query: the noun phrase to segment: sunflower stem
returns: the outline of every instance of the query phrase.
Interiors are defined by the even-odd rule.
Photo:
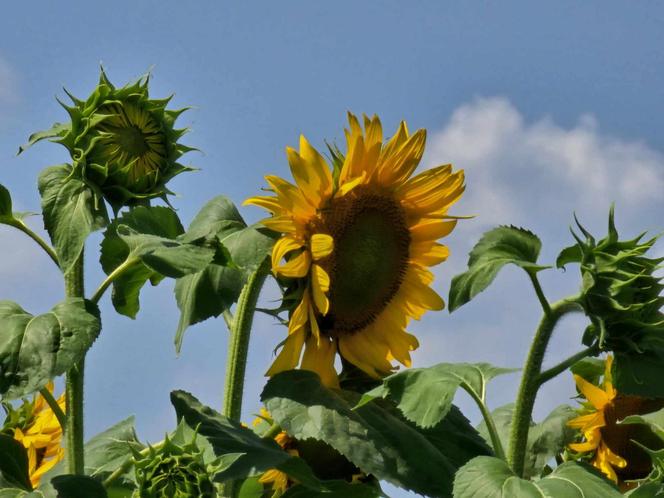
[[[66,430],[66,416],[60,407],[57,401],[52,394],[47,388],[42,388],[39,392],[46,402],[53,413],[56,417],[64,433]]]
[[[65,434],[66,438],[66,450],[68,470],[69,474],[83,475],[84,469],[84,357],[67,372],[65,389],[66,395],[66,409],[67,413]],[[65,275],[65,292],[67,297],[84,297],[84,254],[82,250],[73,266]]]
[[[463,384],[461,385],[473,399],[479,408],[490,436],[491,441],[495,456],[503,460],[506,460],[505,452],[494,421],[484,399],[477,394],[473,389],[466,389]]]
[[[46,253],[59,268],[59,263],[57,255],[52,247],[43,239],[36,233],[29,228],[25,223],[20,220],[13,219],[2,223],[13,227],[21,231],[29,237],[39,245]]]
[[[538,326],[525,364],[517,398],[514,416],[510,434],[509,447],[509,463],[514,473],[519,477],[523,477],[525,457],[529,429],[531,422],[533,409],[540,383],[541,368],[545,353],[554,329],[561,317],[568,313],[580,310],[580,305],[576,302],[577,296],[561,300],[549,306],[544,307],[545,311]]]
[[[140,262],[140,258],[129,258],[123,262],[123,263],[113,270],[101,284],[90,299],[93,303],[97,304],[107,289],[117,278]]]
[[[229,418],[239,422],[241,415],[243,392],[246,367],[251,328],[258,298],[263,285],[269,271],[269,260],[266,258],[254,273],[250,276],[239,297],[236,312],[231,324],[231,331],[228,349],[226,369],[224,400],[222,413]]]
[[[589,356],[593,356],[598,354],[600,350],[598,344],[596,344],[579,352],[571,356],[554,366],[546,370],[539,375],[538,382],[539,386],[540,386],[552,379],[580,360]]]
[[[282,429],[280,425],[276,423],[273,423],[270,427],[261,437],[263,439],[274,439],[278,434],[282,432]]]

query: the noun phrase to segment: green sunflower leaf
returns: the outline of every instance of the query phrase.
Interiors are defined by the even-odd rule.
[[[449,309],[451,313],[471,300],[478,294],[486,289],[495,278],[500,269],[507,264],[514,264],[529,272],[536,272],[550,267],[537,265],[537,260],[541,247],[541,243],[538,237],[528,230],[511,226],[500,226],[485,233],[471,251],[469,255],[468,270],[452,279],[449,297]]]
[[[484,402],[487,384],[496,376],[514,372],[519,369],[512,369],[496,367],[486,363],[471,364],[465,363],[442,363],[431,367],[410,369],[391,375],[383,379],[383,384],[365,394],[360,401],[360,406],[376,398],[388,398],[394,401],[407,419],[422,427],[431,427],[438,424],[447,414],[451,408],[454,397],[459,388],[465,389],[474,399]]]
[[[196,427],[198,434],[208,440],[215,452],[224,464],[221,471],[216,474],[215,481],[222,482],[232,479],[240,479],[275,468],[287,474],[305,486],[314,489],[324,489],[304,460],[290,455],[272,440],[262,439],[251,430],[203,405],[191,394],[181,391],[172,391],[171,401],[175,409],[178,419],[183,419],[191,427]]]
[[[554,469],[552,473],[539,480],[530,481],[517,477],[503,460],[493,457],[479,456],[471,461],[458,471],[454,484],[453,498],[535,498],[550,497],[583,498],[597,497],[608,498],[617,498],[623,496],[608,480],[574,462],[567,462]]]
[[[652,498],[664,496],[664,484],[657,482],[648,482],[640,485],[636,488],[626,493],[624,496],[631,498]]]
[[[113,281],[113,289],[112,300],[116,311],[134,319],[140,307],[139,299],[140,291],[149,279],[154,286],[165,277],[179,278],[188,274],[195,273],[208,266],[215,256],[215,249],[187,243],[179,239],[184,230],[176,214],[172,209],[164,207],[141,207],[135,208],[113,221],[105,232],[101,247],[101,264],[104,271],[110,274],[121,265],[126,264],[129,268]]]
[[[664,397],[664,385],[660,382],[653,382],[653,379],[659,379],[664,378],[664,349],[658,349],[657,352],[651,351],[647,353],[623,353],[615,352],[615,357],[613,365],[613,373],[615,386],[621,392],[646,397]]]
[[[529,430],[526,457],[524,464],[524,477],[529,478],[541,475],[545,467],[549,461],[564,450],[568,444],[572,442],[577,433],[565,424],[570,420],[578,415],[569,405],[559,405],[540,423],[531,422]],[[491,414],[503,447],[508,449],[510,433],[515,409],[514,403],[510,403],[494,410]],[[483,421],[478,427],[479,432],[491,445],[490,436]]]
[[[0,183],[0,223],[5,219],[13,218],[12,211],[12,201],[11,196],[9,190]]]
[[[300,440],[311,438],[325,442],[366,473],[427,496],[446,497],[450,495],[455,472],[474,456],[490,454],[490,450],[459,410],[453,407],[439,424],[429,429],[423,429],[405,419],[395,405],[380,399],[353,409],[361,398],[357,393],[330,390],[321,385],[319,377],[311,371],[294,370],[277,374],[267,383],[261,398],[274,419],[290,435]]]
[[[52,479],[52,483],[58,494],[58,498],[108,498],[106,491],[102,484],[90,477],[77,475],[61,475]]]
[[[26,450],[21,443],[17,441],[12,437],[6,434],[0,434],[0,487],[11,487],[31,491],[32,487],[29,476],[28,459]]]
[[[39,491],[34,491],[30,492],[16,488],[2,488],[0,491],[0,498],[56,498],[50,496],[46,497],[44,494]]]
[[[88,235],[93,232],[102,228],[108,224],[108,215],[103,201],[95,194],[94,190],[83,181],[78,172],[68,164],[46,168],[41,172],[38,182],[39,191],[41,195],[44,224],[56,251],[62,272],[67,274],[81,253]]]
[[[20,154],[38,142],[47,139],[61,138],[70,132],[71,124],[55,123],[50,129],[34,133],[29,137],[27,143],[19,147],[18,154]]]
[[[14,399],[26,396],[42,388],[53,378],[63,374],[78,362],[96,339],[101,329],[101,325],[98,307],[89,301],[78,298],[69,298],[54,307],[50,312],[41,315],[33,316],[12,301],[0,301],[0,394],[6,399]]]
[[[175,339],[176,351],[180,351],[185,331],[189,326],[219,315],[230,308],[237,299],[248,277],[268,255],[274,243],[274,234],[257,225],[247,226],[233,203],[224,196],[218,196],[207,203],[195,217],[186,233],[182,237],[183,241],[199,243],[205,241],[210,244],[217,244],[218,250],[214,261],[201,271],[178,279],[175,288],[176,299],[181,313]]]

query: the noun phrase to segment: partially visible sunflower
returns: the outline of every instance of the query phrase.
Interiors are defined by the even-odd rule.
[[[651,449],[662,449],[662,441],[644,424],[619,424],[618,422],[630,415],[638,415],[652,412],[664,406],[664,401],[621,394],[613,386],[611,373],[612,355],[606,357],[602,387],[596,386],[578,375],[574,375],[577,387],[580,392],[587,401],[582,404],[581,415],[569,421],[567,425],[580,431],[585,441],[568,445],[571,450],[589,457],[591,464],[616,483],[622,484],[626,481],[641,479],[647,476],[652,469],[650,457],[635,441]]]
[[[316,371],[327,386],[339,386],[334,364],[336,353],[371,376],[379,379],[394,370],[393,359],[410,367],[410,352],[419,346],[417,339],[405,331],[410,319],[418,319],[428,310],[441,310],[444,306],[443,299],[429,287],[434,278],[428,267],[446,261],[449,249],[436,241],[452,232],[457,219],[447,214],[451,205],[458,201],[464,191],[464,171],[453,172],[451,165],[438,166],[412,177],[424,151],[426,132],[422,129],[410,135],[405,122],[401,123],[395,135],[385,143],[379,117],[364,118],[364,131],[355,115],[349,114],[350,129],[346,130],[347,150],[345,155],[333,151],[333,167],[302,135],[299,152],[287,147],[287,157],[296,185],[275,176],[265,177],[274,196],[254,196],[244,202],[266,208],[273,216],[263,221],[265,226],[283,234],[272,250],[272,269],[275,276],[292,280],[298,301],[290,316],[288,337],[267,376],[298,367]]]
[[[279,497],[293,484],[288,475],[276,469],[270,469],[263,473],[259,480],[259,482],[271,488],[273,493],[272,497]],[[280,431],[274,438],[275,442],[282,448],[290,454],[298,457],[299,453],[294,447],[294,439],[289,436],[285,431]],[[255,419],[252,424],[255,427],[263,423],[267,423],[269,427],[273,422],[270,413],[263,407],[260,408],[260,416]]]
[[[64,458],[64,449],[61,445],[63,433],[60,423],[42,395],[38,395],[31,401],[26,401],[21,408],[9,413],[4,429],[6,431],[13,431],[13,437],[27,449],[29,475],[33,487],[37,487],[42,476]],[[64,392],[57,400],[58,406],[65,413],[65,397]],[[53,383],[49,383],[47,389],[52,393],[54,388]]]

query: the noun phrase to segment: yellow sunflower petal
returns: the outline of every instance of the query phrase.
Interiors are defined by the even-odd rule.
[[[416,242],[431,241],[435,241],[444,237],[450,234],[456,226],[457,220],[448,221],[434,220],[427,219],[429,220],[420,221],[415,225],[410,227],[411,241]]]
[[[304,136],[300,136],[300,153],[291,148],[287,148],[287,155],[292,174],[302,194],[309,202],[312,206],[319,207],[323,200],[327,199],[332,193],[333,182],[329,167],[323,157],[312,147]]]
[[[315,210],[317,206],[311,204],[296,186],[279,177],[272,175],[267,175],[265,178],[279,198],[279,202],[283,205],[285,209],[291,212],[294,217],[306,220],[315,215]]]
[[[382,127],[380,120],[376,114],[370,119],[366,116],[364,116],[365,133],[366,139],[366,144],[368,148],[372,148],[377,144],[382,147],[383,136]]]
[[[271,260],[273,271],[281,265],[281,262],[287,254],[303,247],[303,242],[293,237],[286,236],[281,238],[274,244],[271,256]]]
[[[266,209],[274,214],[278,214],[285,213],[287,210],[281,202],[280,202],[278,197],[268,196],[255,196],[245,200],[242,205],[254,205]]]
[[[334,248],[334,239],[330,235],[322,233],[316,233],[311,236],[310,243],[311,252],[313,260],[318,260],[328,256],[331,254]]]
[[[420,161],[423,154],[426,140],[426,132],[423,128],[416,132],[396,151],[389,157],[382,161],[377,169],[378,180],[381,185],[388,186],[398,185],[410,177]]]
[[[328,313],[330,304],[326,294],[329,290],[330,284],[330,278],[327,272],[320,266],[316,264],[311,265],[312,290],[313,298],[317,308],[323,316]]]
[[[377,337],[368,337],[368,333],[361,333],[341,336],[338,340],[339,349],[342,356],[369,375],[376,378],[380,378],[391,372],[393,368],[389,360],[389,347]]]
[[[283,233],[294,234],[298,233],[299,227],[290,216],[276,216],[271,218],[263,219],[260,223],[269,229],[278,232]]]
[[[606,392],[584,379],[578,375],[573,375],[578,389],[589,402],[598,410],[602,409],[612,400]]]
[[[311,254],[307,251],[303,251],[302,253],[292,258],[286,263],[275,268],[272,269],[275,273],[284,277],[293,278],[298,278],[306,276],[309,271],[311,263]]]
[[[328,387],[339,388],[338,376],[334,367],[334,363],[336,352],[336,346],[333,340],[326,338],[322,338],[319,342],[312,336],[307,340],[302,362],[301,368],[307,370],[317,373],[321,379],[322,384]]]
[[[463,169],[451,174],[451,165],[444,165],[424,172],[409,180],[399,190],[399,195],[404,204],[408,206],[411,212],[423,214],[448,208],[460,198],[464,191],[464,174]]]
[[[296,331],[288,336],[279,354],[265,375],[270,376],[276,375],[278,373],[296,368],[299,363],[305,338],[305,333],[303,328],[298,328]]]
[[[443,262],[449,258],[449,248],[443,244],[427,242],[423,243],[415,244],[411,244],[409,254],[410,252],[410,260],[418,264],[425,266],[434,266]]]

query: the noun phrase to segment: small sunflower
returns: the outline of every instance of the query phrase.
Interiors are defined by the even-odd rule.
[[[283,234],[272,250],[272,271],[279,278],[292,279],[298,301],[290,316],[288,336],[267,375],[298,367],[316,371],[327,386],[339,386],[334,364],[336,353],[377,379],[394,371],[393,360],[410,367],[410,352],[419,346],[417,339],[405,331],[410,319],[418,319],[428,310],[441,310],[444,306],[443,299],[429,287],[434,278],[428,268],[447,259],[449,250],[437,240],[451,233],[457,220],[447,214],[449,207],[459,199],[464,191],[464,171],[453,172],[451,165],[439,166],[412,177],[424,151],[426,132],[422,129],[410,135],[405,122],[401,123],[395,135],[385,143],[379,117],[364,118],[364,130],[355,115],[349,114],[350,129],[346,130],[347,150],[345,155],[333,151],[333,167],[302,135],[299,152],[287,147],[287,157],[296,185],[276,176],[265,177],[274,196],[254,196],[245,202],[270,210],[272,217],[263,221],[267,227]]]
[[[37,487],[42,476],[64,458],[64,449],[61,445],[63,433],[59,421],[43,397],[39,395],[31,402],[25,402],[21,408],[15,411],[16,419],[9,414],[5,430],[13,430],[13,437],[27,449],[29,475],[33,487]],[[65,397],[64,393],[59,398],[57,402],[62,411],[65,412]],[[49,383],[46,389],[53,393],[53,383]]]
[[[645,478],[652,469],[650,457],[635,441],[652,449],[660,449],[663,442],[644,424],[619,424],[618,422],[630,415],[645,414],[656,410],[664,406],[664,401],[621,394],[613,386],[611,372],[612,358],[610,354],[605,360],[605,370],[602,387],[596,386],[578,375],[574,376],[578,390],[587,401],[582,404],[581,415],[569,421],[567,425],[580,431],[585,441],[568,445],[572,451],[589,456],[591,464],[616,483]]]

